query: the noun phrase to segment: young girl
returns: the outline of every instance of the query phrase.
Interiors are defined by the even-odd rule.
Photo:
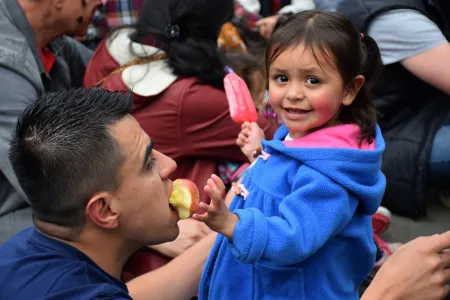
[[[374,40],[359,33],[349,20],[336,13],[308,11],[278,21],[267,47],[266,60],[271,105],[283,122],[272,141],[262,141],[261,155],[242,182],[229,208],[222,199],[224,186],[215,174],[204,188],[211,198],[211,205],[201,204],[207,213],[193,216],[220,234],[206,264],[200,287],[200,299],[358,299],[358,287],[373,268],[375,257],[375,247],[372,234],[371,218],[380,204],[385,188],[385,178],[380,170],[384,143],[380,130],[376,123],[376,113],[369,96],[370,83],[380,66],[380,54]],[[244,124],[237,141],[245,154],[250,158],[264,136],[256,124]]]

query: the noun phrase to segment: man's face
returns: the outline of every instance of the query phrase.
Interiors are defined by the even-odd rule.
[[[119,187],[115,194],[119,213],[119,230],[126,240],[139,244],[157,244],[173,240],[179,235],[179,229],[177,224],[179,220],[178,215],[169,208],[169,200],[172,189],[172,182],[167,178],[176,168],[176,164],[172,159],[153,149],[153,144],[148,136],[133,117],[128,116],[116,124],[112,131],[114,136],[121,146],[124,157],[124,162],[119,172]]]
[[[95,14],[96,8],[103,2],[100,0],[59,0],[63,2],[60,13],[61,18],[66,25],[67,23],[67,30],[66,34],[74,36],[84,36],[87,32],[89,25],[92,21]]]

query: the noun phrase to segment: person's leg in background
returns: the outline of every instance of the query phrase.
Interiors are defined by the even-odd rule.
[[[428,181],[429,187],[437,190],[441,201],[445,206],[450,207],[450,114],[449,112],[443,125],[436,134],[431,151],[429,168]]]

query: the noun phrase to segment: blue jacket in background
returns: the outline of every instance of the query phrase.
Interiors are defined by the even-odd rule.
[[[314,133],[320,137],[316,147],[290,147],[283,141],[288,132],[284,124],[276,133],[273,141],[263,141],[263,149],[271,156],[265,161],[260,158],[242,182],[249,194],[245,201],[240,195],[234,198],[230,208],[240,219],[235,229],[232,241],[221,235],[217,238],[205,267],[200,286],[199,299],[358,299],[358,287],[373,268],[375,257],[375,246],[373,240],[371,217],[379,207],[385,188],[385,178],[380,169],[385,144],[378,126],[375,145],[371,151],[352,148],[331,148],[327,146],[334,141],[347,140],[346,131],[339,128],[323,129]]]

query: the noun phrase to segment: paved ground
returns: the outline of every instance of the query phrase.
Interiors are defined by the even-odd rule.
[[[406,242],[423,235],[431,235],[444,232],[450,230],[450,210],[436,201],[428,204],[428,217],[425,218],[418,221],[414,221],[410,219],[397,216],[393,216],[391,225],[387,231],[382,236],[383,239],[390,242]]]

